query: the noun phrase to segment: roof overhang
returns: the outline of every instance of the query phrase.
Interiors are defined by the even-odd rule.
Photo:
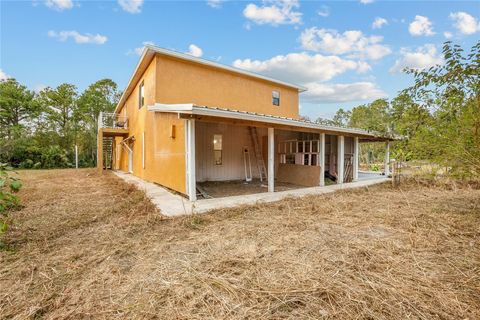
[[[190,55],[150,45],[146,45],[144,48],[138,63],[114,111],[118,112],[119,107],[123,105],[134,89],[135,84],[139,81],[144,72],[156,54],[162,55],[199,64],[223,70],[253,78],[259,79],[276,84],[298,90],[300,92],[308,91],[306,87],[276,79],[253,72],[226,65]]]
[[[300,131],[302,129],[315,132],[338,135],[342,135],[358,137],[363,141],[392,141],[396,139],[381,136],[377,133],[367,131],[362,129],[341,127],[324,125],[312,122],[299,120],[291,118],[282,117],[267,115],[250,112],[202,106],[197,106],[191,103],[181,104],[165,104],[157,103],[147,109],[152,112],[177,113],[182,118],[195,118],[200,120],[204,120],[210,118],[215,118],[220,122],[224,119],[258,123],[263,126],[271,126],[275,127],[297,129]]]

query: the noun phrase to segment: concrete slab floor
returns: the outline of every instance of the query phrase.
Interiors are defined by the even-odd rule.
[[[389,181],[390,179],[385,177],[379,178],[378,176],[374,179],[364,180],[338,185],[338,184],[321,187],[313,187],[288,190],[271,193],[266,192],[261,193],[233,196],[221,198],[205,199],[199,200],[192,202],[182,196],[175,194],[160,186],[143,180],[130,174],[118,171],[113,171],[114,174],[128,183],[133,184],[145,192],[147,197],[156,205],[163,215],[170,217],[200,213],[205,213],[211,210],[263,203],[275,202],[290,197],[301,197],[309,195],[315,195],[331,193],[337,190],[357,188],[369,186]]]

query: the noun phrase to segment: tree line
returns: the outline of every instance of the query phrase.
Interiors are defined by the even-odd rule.
[[[80,93],[75,85],[66,83],[60,85],[55,88],[48,87],[36,93],[14,79],[0,80],[0,162],[7,163],[14,167],[21,168],[62,168],[74,166],[75,144],[79,148],[79,166],[84,167],[94,166],[96,161],[96,142],[98,117],[100,111],[113,112],[120,95],[115,82],[109,79],[102,79],[92,84]]]
[[[459,177],[480,178],[480,42],[479,40],[467,54],[459,45],[447,41],[443,47],[444,64],[435,66],[425,70],[405,70],[414,77],[414,85],[403,90],[392,100],[381,99],[355,107],[351,110],[339,109],[332,120],[318,118],[316,121],[324,124],[360,128],[381,133],[386,136],[395,136],[402,139],[393,144],[392,152],[393,156],[406,160],[419,159],[428,160],[446,168],[448,172]],[[378,158],[383,156],[383,146],[371,144],[364,146],[362,155],[367,163],[369,155]]]

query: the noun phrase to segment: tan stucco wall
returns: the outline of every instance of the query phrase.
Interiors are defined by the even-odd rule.
[[[184,125],[185,121],[172,114],[157,114],[148,111],[147,107],[155,104],[156,80],[156,58],[154,58],[139,81],[135,84],[135,88],[126,101],[124,106],[120,108],[119,113],[128,116],[129,135],[135,137],[135,142],[131,145],[133,152],[133,174],[148,181],[157,183],[185,194],[185,152]],[[121,156],[118,160],[121,170],[128,171],[128,153],[122,146]],[[138,86],[144,80],[145,98],[143,107],[139,109]],[[144,161],[145,167],[142,166],[142,140],[144,136],[145,142]],[[172,124],[176,126],[176,138],[170,138]]]
[[[165,56],[157,56],[157,79],[156,98],[157,102],[170,104],[177,103],[193,103],[197,105],[226,108],[294,118],[299,118],[298,101],[298,90],[227,71]],[[272,101],[272,90],[280,91],[280,106],[273,106]]]

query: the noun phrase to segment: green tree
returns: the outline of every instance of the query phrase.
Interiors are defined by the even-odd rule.
[[[96,160],[96,141],[98,126],[98,116],[100,112],[113,112],[120,97],[120,93],[115,82],[109,79],[102,79],[92,84],[83,92],[78,101],[79,107],[77,111],[76,118],[82,125],[83,134],[82,137],[82,141],[76,141],[82,144],[82,151],[84,155],[88,155],[85,161],[93,165]]]
[[[0,134],[8,139],[13,138],[13,134],[17,131],[17,132],[27,124],[27,122],[39,114],[40,109],[36,101],[34,92],[29,90],[24,86],[20,84],[14,79],[0,80]]]
[[[360,128],[365,130],[372,131],[384,134],[392,134],[392,123],[390,105],[386,99],[378,99],[369,104],[357,106],[352,109],[350,118],[348,124],[349,127],[353,127]]]
[[[348,126],[350,117],[351,117],[351,111],[345,110],[343,108],[339,108],[332,119],[328,119],[322,118],[321,117],[317,118],[315,122],[319,124],[327,125],[332,126],[337,126],[344,127]]]
[[[55,131],[59,134],[59,138],[57,142],[61,147],[67,150],[71,150],[76,124],[74,117],[77,107],[77,96],[78,98],[77,88],[73,85],[64,83],[53,89],[51,88],[47,88],[41,91],[39,99],[43,107],[46,117],[47,123],[49,123],[51,129]]]
[[[458,45],[454,45],[450,42],[445,42],[443,49],[445,64],[432,67],[427,70],[407,70],[414,76],[415,84],[403,92],[424,109],[429,111],[432,117],[427,126],[415,135],[416,140],[423,140],[423,146],[429,150],[431,158],[440,164],[450,168],[453,174],[466,177],[480,177],[480,41],[472,47],[469,54],[465,55],[464,50]]]

